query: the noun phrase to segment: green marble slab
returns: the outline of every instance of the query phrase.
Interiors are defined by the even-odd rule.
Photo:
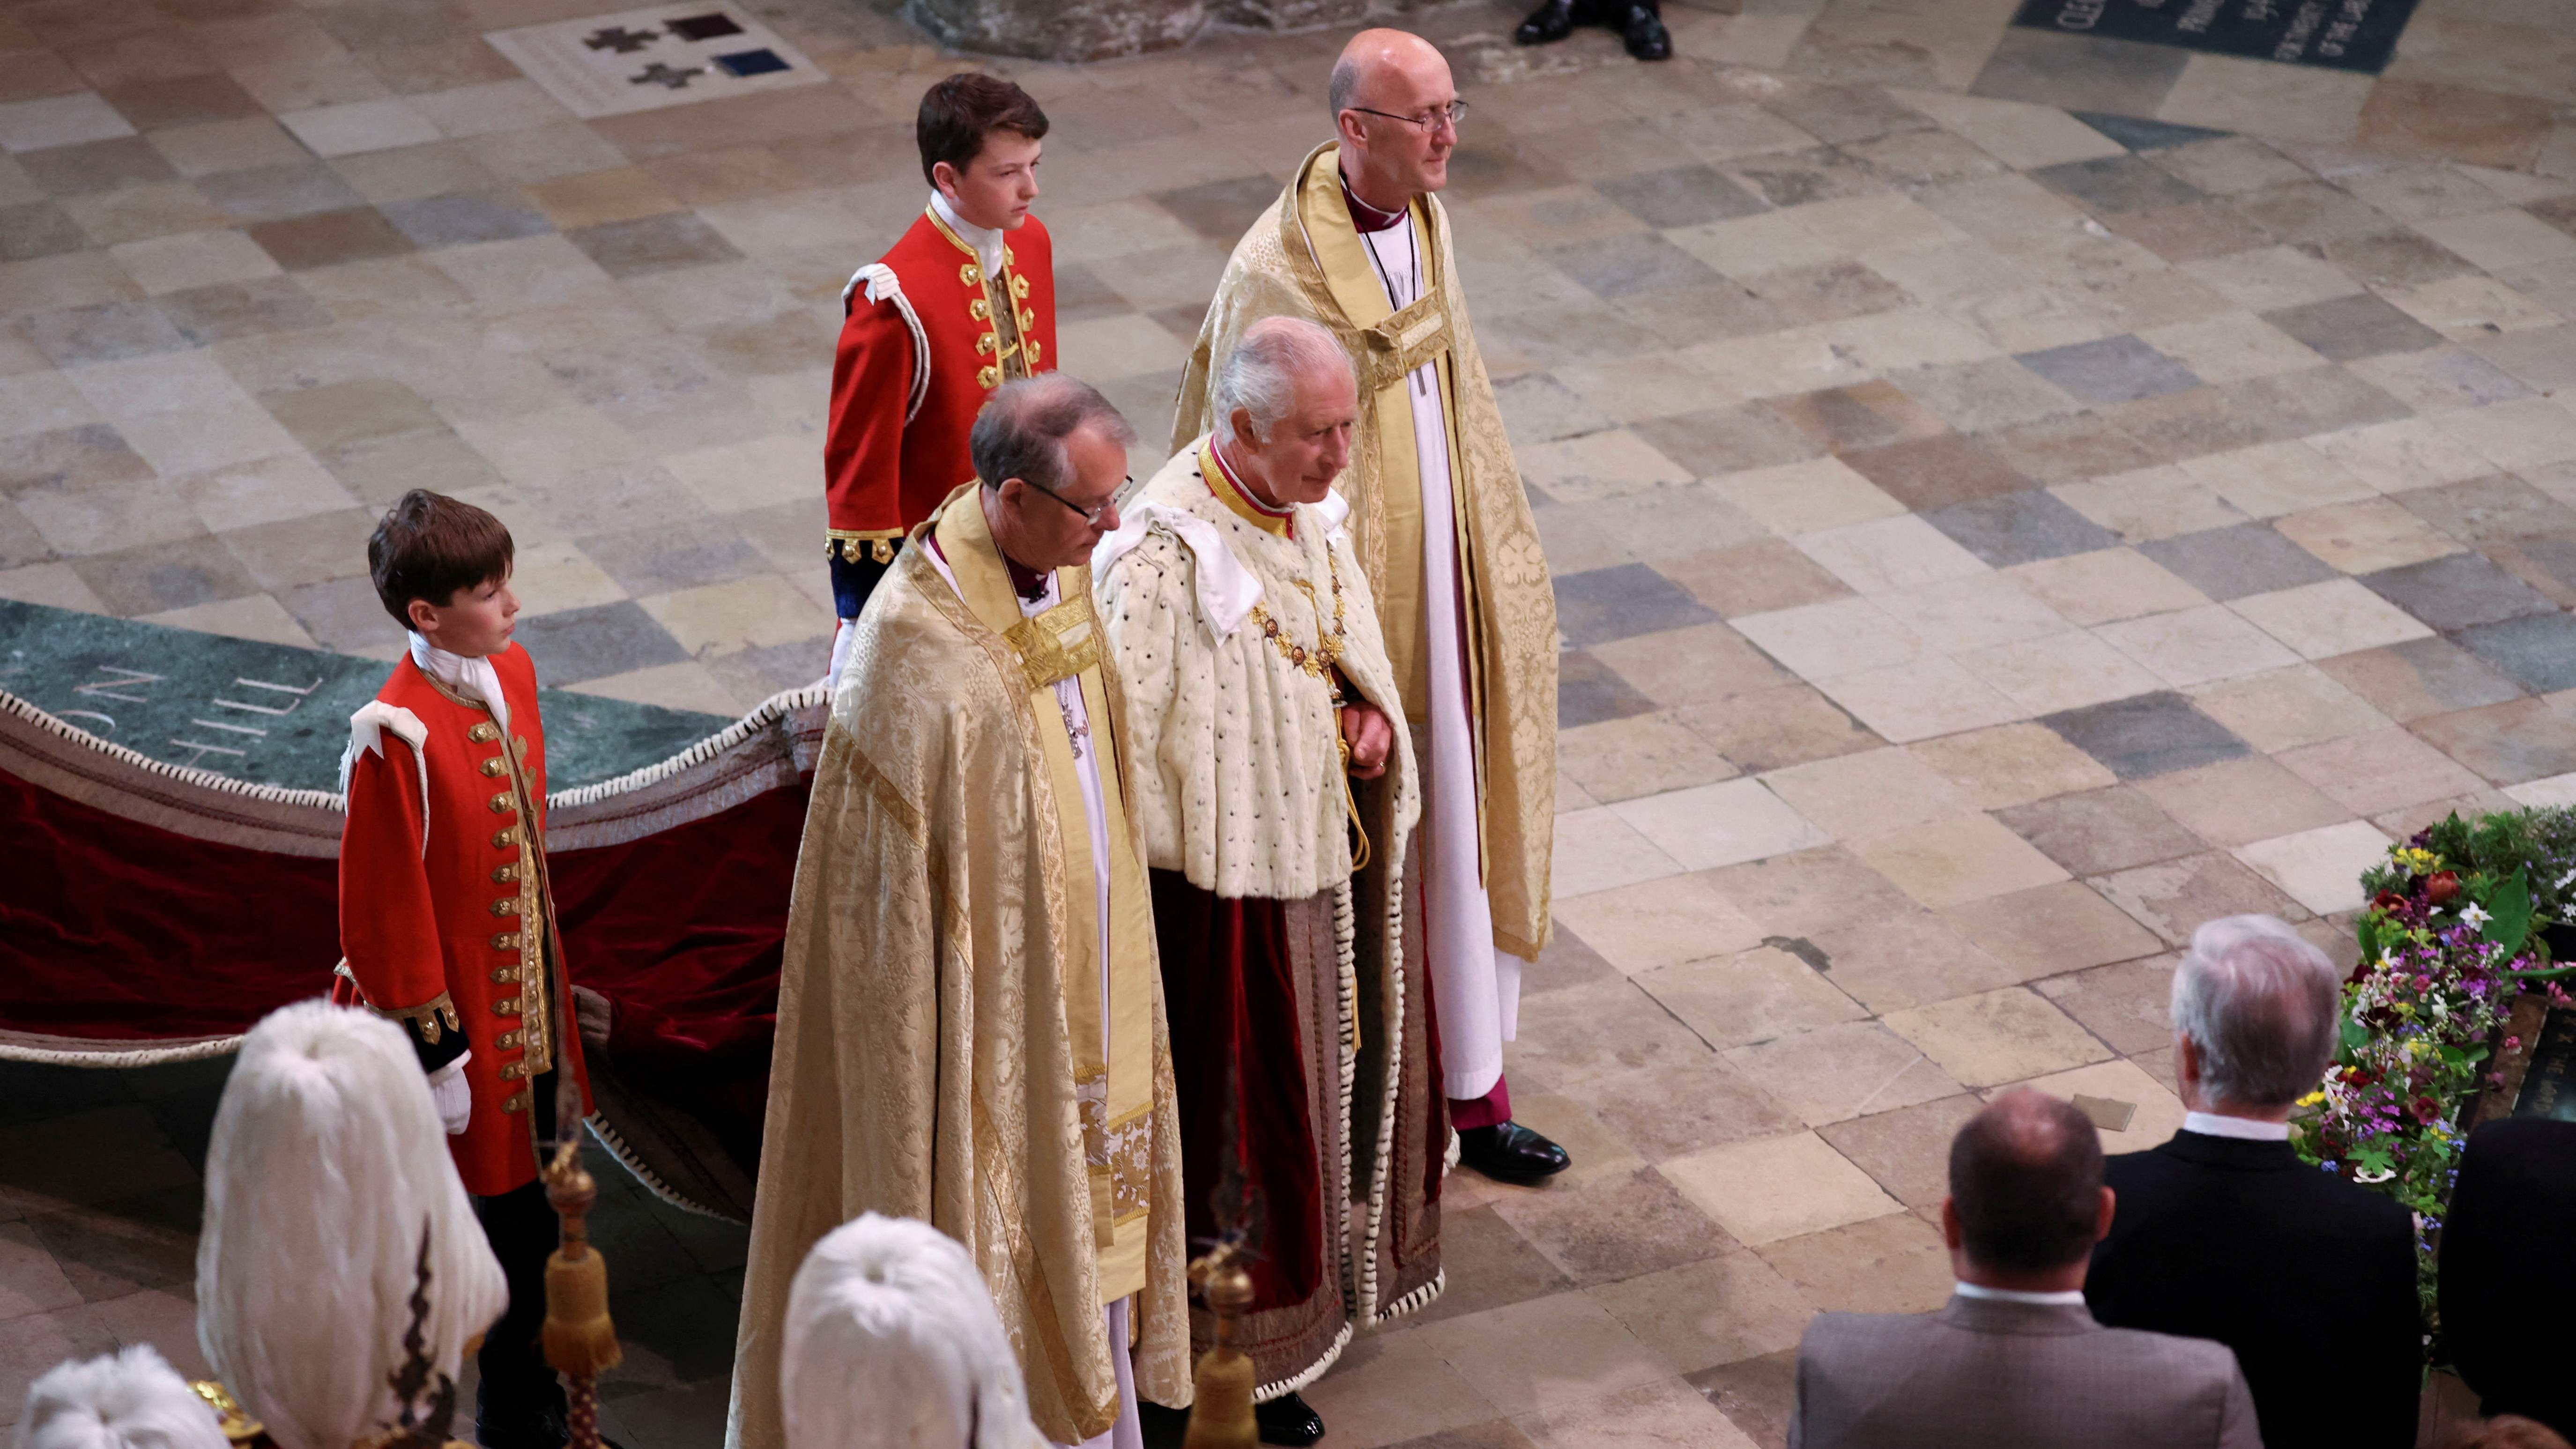
[[[391,666],[368,658],[227,637],[0,599],[0,687],[79,728],[152,758],[289,788],[335,789],[350,714],[375,695]],[[551,789],[561,790],[595,782],[668,758],[733,723],[729,718],[541,688]]]

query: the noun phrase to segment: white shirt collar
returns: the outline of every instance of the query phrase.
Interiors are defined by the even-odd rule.
[[[2043,1292],[2001,1289],[1958,1280],[1954,1284],[1954,1294],[1960,1297],[2026,1304],[2060,1306],[2083,1305],[2086,1296],[2079,1290]]]
[[[944,194],[934,189],[929,204],[941,220],[975,251],[987,276],[997,276],[1002,269],[1005,243],[1003,233],[996,229],[981,227],[963,219],[951,205]]]
[[[407,631],[411,658],[421,671],[451,690],[467,698],[481,701],[489,707],[496,723],[504,730],[509,728],[508,706],[495,669],[487,657],[469,658],[438,649],[417,632]]]
[[[2257,1141],[2287,1141],[2289,1134],[2288,1122],[2274,1122],[2196,1111],[2186,1112],[2182,1127],[2183,1131],[2212,1136]]]

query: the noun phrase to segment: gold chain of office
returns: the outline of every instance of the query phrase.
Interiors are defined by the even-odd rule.
[[[1248,617],[1288,662],[1312,676],[1321,677],[1342,655],[1346,606],[1335,565],[1328,550],[1326,556],[1333,607],[1333,623],[1329,633],[1321,632],[1322,607],[1310,583],[1302,578],[1292,581],[1308,598],[1319,623],[1319,639],[1312,649],[1292,638],[1262,604],[1255,603]]]

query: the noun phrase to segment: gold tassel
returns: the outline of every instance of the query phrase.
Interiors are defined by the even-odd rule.
[[[563,1221],[561,1245],[548,1259],[545,1279],[547,1311],[541,1334],[544,1356],[552,1368],[576,1380],[592,1379],[619,1364],[623,1356],[609,1312],[607,1273],[603,1257],[585,1241],[585,1217],[597,1199],[596,1183],[578,1163],[577,1137],[567,1137],[545,1174],[549,1199]]]
[[[1351,754],[1347,740],[1337,735],[1337,746],[1343,768],[1342,785],[1347,816],[1356,843],[1353,848],[1351,869],[1355,876],[1366,869],[1371,858],[1371,846],[1356,801],[1348,773],[1351,762]]]

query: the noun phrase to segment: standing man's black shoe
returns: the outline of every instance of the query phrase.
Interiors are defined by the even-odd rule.
[[[1291,1449],[1305,1449],[1323,1438],[1326,1431],[1319,1414],[1297,1394],[1293,1392],[1254,1406],[1254,1414],[1261,1443]]]
[[[1639,61],[1658,61],[1668,59],[1671,54],[1670,35],[1659,15],[1659,5],[1648,0],[1629,5],[1621,26],[1626,51]]]
[[[1579,21],[1574,0],[1542,0],[1541,4],[1527,16],[1513,33],[1516,44],[1531,45],[1550,43],[1564,39]]]
[[[1570,1167],[1570,1158],[1563,1148],[1544,1136],[1517,1123],[1507,1121],[1494,1126],[1463,1129],[1460,1133],[1462,1163],[1488,1176],[1509,1181],[1526,1181],[1552,1176]]]

